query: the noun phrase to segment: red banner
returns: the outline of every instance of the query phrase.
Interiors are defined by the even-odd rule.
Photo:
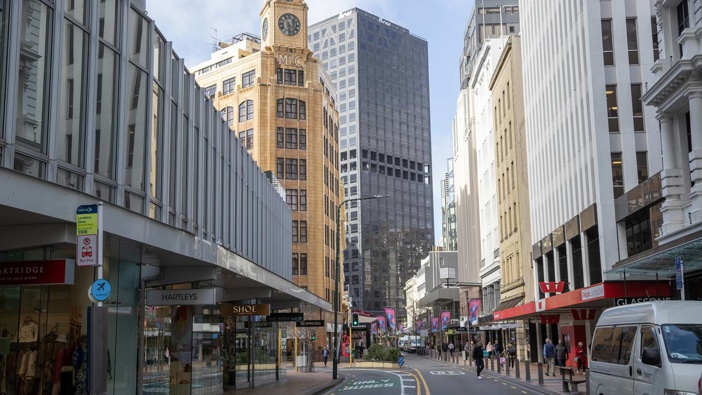
[[[65,259],[63,260],[35,261],[0,262],[0,286],[7,286],[12,285],[16,286],[27,285],[70,284],[73,284],[74,278],[74,261]]]

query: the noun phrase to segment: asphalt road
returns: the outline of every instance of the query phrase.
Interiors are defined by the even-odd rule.
[[[359,369],[344,369],[340,371],[346,378],[342,385],[326,393],[327,395],[462,395],[469,393],[510,395],[543,394],[504,380],[486,375],[481,380],[477,379],[474,368],[464,367],[448,364],[414,355],[405,355],[405,364],[403,368],[391,370]]]

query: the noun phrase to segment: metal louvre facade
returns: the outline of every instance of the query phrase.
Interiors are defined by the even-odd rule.
[[[241,145],[172,48],[143,10],[143,2],[111,0],[97,2],[79,1],[2,0],[0,6],[0,173],[16,171],[36,179],[38,183],[50,182],[85,194],[85,201],[104,201],[180,230],[196,243],[217,244],[287,280],[291,279],[291,213],[285,202]],[[0,209],[10,210],[22,207],[22,190],[12,194],[1,194]],[[60,206],[61,196],[46,196],[45,200]],[[181,251],[184,247],[173,245],[173,252]]]

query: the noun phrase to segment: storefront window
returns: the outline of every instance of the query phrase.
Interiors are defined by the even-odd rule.
[[[20,32],[21,46],[19,66],[17,73],[19,84],[17,102],[17,109],[18,119],[16,133],[18,143],[37,152],[46,153],[46,133],[47,127],[49,95],[47,93],[50,82],[51,47],[53,31],[52,20],[52,10],[41,2],[30,0],[25,0],[22,5],[22,16]]]

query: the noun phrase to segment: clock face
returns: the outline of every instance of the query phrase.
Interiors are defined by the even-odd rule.
[[[268,21],[266,17],[263,22],[262,29],[262,36],[263,40],[265,40],[267,39],[268,29]]]
[[[291,36],[297,35],[300,31],[301,27],[300,21],[297,16],[287,13],[282,15],[279,19],[278,24],[279,29],[286,35]]]

